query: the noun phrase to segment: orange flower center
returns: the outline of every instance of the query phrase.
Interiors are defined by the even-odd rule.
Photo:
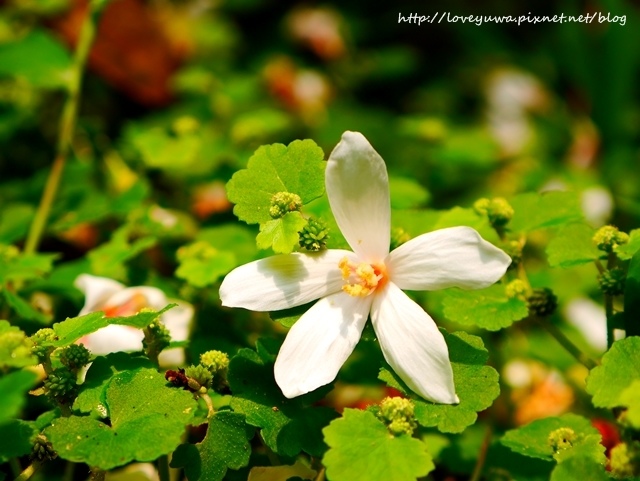
[[[345,257],[339,261],[339,267],[341,271],[343,280],[346,282],[342,287],[343,291],[352,296],[365,297],[373,293],[377,288],[381,288],[387,282],[387,271],[384,263],[374,264],[362,263],[356,264]]]
[[[134,293],[131,298],[122,304],[111,306],[106,306],[102,308],[107,318],[130,316],[137,313],[142,309],[148,306],[148,300],[142,293]]]

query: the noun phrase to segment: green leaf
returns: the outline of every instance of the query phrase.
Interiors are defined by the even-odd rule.
[[[612,479],[607,473],[603,464],[597,462],[589,457],[583,456],[575,456],[557,465],[551,474],[550,481],[609,481]]]
[[[250,471],[247,481],[264,481],[289,480],[294,477],[308,481],[315,480],[318,473],[306,465],[299,459],[292,465],[284,465],[264,467],[260,466],[253,467]]]
[[[57,88],[65,86],[69,83],[71,71],[71,58],[66,48],[57,40],[43,30],[34,30],[27,36],[14,43],[5,43],[0,46],[0,75],[12,76],[25,79],[33,86],[47,88]]]
[[[636,229],[629,232],[629,243],[618,246],[616,249],[615,247],[615,252],[617,256],[620,260],[628,260],[632,258],[636,253],[640,251],[640,229]]]
[[[27,302],[16,294],[5,288],[6,289],[2,289],[2,294],[6,302],[21,319],[36,321],[40,323],[46,323],[47,317],[42,313],[38,311]]]
[[[314,300],[313,302],[287,309],[276,311],[269,312],[269,316],[273,322],[274,321],[279,322],[283,327],[291,328],[297,321],[315,302]]]
[[[14,368],[18,368],[38,364],[38,360],[31,352],[32,343],[28,339],[25,333],[18,328],[10,325],[8,321],[0,320],[0,369],[5,369],[9,367]]]
[[[595,246],[592,239],[595,232],[593,228],[585,224],[579,223],[565,225],[559,229],[555,236],[549,243],[546,250],[550,267],[559,267],[566,268],[591,262],[598,258],[601,254]]]
[[[624,310],[623,315],[625,328],[627,336],[640,336],[640,250],[633,255],[630,261],[625,282],[624,299]]]
[[[266,445],[276,453],[286,456],[295,456],[302,450],[314,456],[320,456],[326,448],[320,434],[321,428],[327,425],[336,415],[334,410],[323,407],[312,407],[311,403],[316,400],[317,393],[290,399],[284,397],[274,379],[273,364],[277,347],[258,342],[256,346],[257,352],[249,349],[242,349],[230,361],[228,379],[233,396],[231,406],[234,411],[245,414],[247,423],[262,429],[262,436]]]
[[[33,387],[37,378],[34,373],[26,371],[17,371],[0,377],[0,393],[3,393],[0,397],[0,425],[8,421],[17,416],[25,404],[27,391]]]
[[[256,259],[257,255],[257,251],[254,231],[246,226],[239,224],[237,223],[221,225],[215,227],[203,229],[196,235],[196,240],[206,242],[219,251],[228,251],[233,252],[236,257],[237,265],[241,265]]]
[[[141,369],[137,371],[125,371],[115,376],[111,381],[106,391],[106,401],[110,421],[110,425],[89,417],[80,416],[62,417],[55,420],[45,433],[61,458],[75,462],[81,462],[107,470],[134,461],[151,461],[171,452],[180,444],[185,428],[193,418],[197,405],[191,393],[181,389],[168,387],[163,375],[152,369]]]
[[[635,381],[640,379],[640,337],[632,336],[615,342],[608,352],[604,354],[601,365],[592,369],[587,379],[586,391],[593,396],[592,401],[595,407],[612,408],[624,405],[621,398],[623,392]]]
[[[605,448],[600,442],[601,436],[598,430],[592,426],[590,421],[584,417],[569,413],[558,417],[550,417],[534,421],[523,427],[506,432],[501,442],[515,452],[528,456],[545,460],[563,462],[572,456],[586,456],[599,463],[604,463],[606,459],[604,454]],[[571,441],[571,446],[555,452],[549,439],[550,435],[561,428],[568,428],[574,432],[575,439]]]
[[[257,244],[260,249],[265,249],[272,248],[275,253],[291,253],[299,242],[299,237],[298,232],[308,223],[300,213],[296,211],[286,213],[283,217],[268,221],[260,226],[260,231],[256,238]]]
[[[98,356],[92,363],[85,377],[85,381],[82,385],[82,389],[73,404],[73,409],[83,413],[93,413],[101,417],[106,417],[107,413],[106,402],[106,390],[112,378],[118,374],[128,370],[132,371],[141,368],[149,368],[153,367],[151,361],[146,357],[141,356],[137,357],[127,353],[117,352],[102,356]]]
[[[484,289],[471,291],[456,289],[448,289],[443,294],[443,313],[451,321],[467,325],[474,325],[491,331],[495,331],[510,326],[514,322],[528,316],[527,302],[518,298],[507,298],[504,285],[496,284]]]
[[[79,339],[100,329],[112,324],[129,326],[142,329],[150,324],[165,312],[177,305],[171,304],[158,311],[148,310],[144,310],[132,316],[124,317],[105,317],[104,313],[99,311],[80,316],[73,318],[69,318],[59,323],[55,323],[52,327],[57,336],[57,340],[47,343],[49,345],[56,347],[64,347],[72,344]]]
[[[25,237],[27,233],[36,209],[31,204],[17,203],[18,202],[4,206],[0,214],[0,243],[10,244],[19,240]]]
[[[226,474],[228,469],[239,469],[248,465],[251,449],[248,440],[252,435],[252,430],[248,431],[243,415],[226,411],[219,411],[210,418],[206,436],[200,444],[184,444],[178,447],[173,456],[170,467],[179,468],[184,468],[186,477],[190,481],[222,481]]]
[[[442,432],[451,433],[458,433],[474,423],[477,418],[477,413],[489,407],[499,394],[498,373],[494,368],[484,365],[488,358],[488,352],[484,347],[481,338],[462,332],[458,332],[450,334],[441,329],[448,346],[450,359],[452,366],[456,391],[461,403],[455,405],[435,404],[420,398],[411,391],[392,371],[382,368],[379,377],[389,385],[407,394],[415,401],[415,415],[418,422],[424,427],[435,427]]]
[[[224,251],[220,251],[203,241],[199,241],[182,247],[177,251],[179,266],[175,273],[177,277],[185,280],[193,286],[201,288],[212,284],[222,276],[232,270],[237,265],[235,256],[232,252]]]
[[[14,255],[9,253],[9,250],[0,245],[0,283],[15,282],[20,282],[35,279],[39,279],[52,270],[53,262],[58,256],[55,254],[20,254]]]
[[[543,193],[527,193],[516,196],[509,201],[515,212],[513,218],[507,226],[511,232],[528,232],[543,228],[558,226],[571,222],[580,221],[583,217],[577,195],[573,192],[552,191]]]
[[[106,243],[90,251],[87,256],[89,260],[93,274],[100,276],[122,280],[126,279],[126,272],[124,263],[153,246],[156,242],[155,237],[146,237],[138,239],[132,242],[129,241],[129,228],[126,226],[115,231],[110,240]]]
[[[434,464],[425,444],[419,440],[407,435],[392,436],[384,425],[372,412],[346,408],[342,417],[331,422],[323,431],[326,441],[330,448],[322,459],[327,471],[327,477],[333,481],[414,481],[418,478],[425,476],[435,468]]]
[[[202,145],[202,140],[198,132],[191,132],[178,135],[171,135],[164,127],[152,127],[135,129],[130,132],[133,143],[140,153],[143,161],[147,167],[165,170],[172,172],[182,172],[191,170],[195,167],[199,160],[198,154]]]
[[[26,455],[30,453],[36,436],[38,431],[32,422],[28,422],[21,420],[13,420],[0,425],[0,463],[5,462],[10,458],[13,458]]]
[[[635,429],[640,429],[640,379],[636,379],[620,394],[620,401],[627,409],[625,418]]]
[[[235,204],[234,213],[238,218],[249,224],[259,223],[263,224],[271,220],[269,210],[273,195],[280,192],[286,192],[297,194],[305,204],[323,195],[324,191],[324,152],[311,140],[296,140],[288,145],[276,144],[259,147],[249,160],[247,168],[235,173],[227,185],[228,199]]]
[[[407,178],[394,176],[389,176],[389,183],[391,206],[394,209],[407,209],[419,207],[425,204],[430,198],[429,192],[419,183],[415,180]]]

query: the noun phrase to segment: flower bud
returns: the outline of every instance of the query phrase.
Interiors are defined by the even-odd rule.
[[[193,365],[186,368],[185,374],[189,380],[189,387],[195,391],[199,391],[201,387],[207,388],[211,386],[213,375],[206,366],[200,365]],[[191,384],[193,380],[196,384]]]
[[[599,277],[599,282],[602,292],[609,295],[619,295],[624,293],[626,274],[624,270],[618,267],[603,272]]]
[[[569,448],[573,446],[576,441],[578,437],[574,430],[570,428],[566,427],[562,427],[555,430],[550,433],[548,437],[548,444],[551,446],[555,453]]]
[[[380,410],[378,416],[386,423],[389,430],[393,435],[407,434],[412,435],[417,425],[414,416],[414,404],[408,399],[400,397],[388,397],[383,399],[380,405]]]
[[[57,336],[54,330],[50,328],[44,328],[39,330],[34,334],[30,338],[33,343],[32,352],[37,357],[41,363],[52,353],[55,348],[51,346],[45,346],[44,343],[57,340]]]
[[[611,449],[610,454],[610,465],[611,471],[614,477],[627,479],[636,476],[640,474],[640,443],[635,441],[631,443],[621,443]]]
[[[296,194],[285,192],[281,192],[274,194],[271,200],[271,205],[269,211],[270,216],[275,219],[283,217],[286,213],[300,210],[302,206],[302,199]]]
[[[89,363],[91,355],[89,350],[83,345],[74,344],[63,349],[60,355],[60,362],[65,366],[72,370],[76,371],[85,365]]]
[[[540,317],[545,317],[551,315],[557,307],[557,298],[550,288],[540,288],[538,289],[534,289],[531,295],[527,298],[529,311],[533,314]]]
[[[518,298],[526,301],[527,286],[525,282],[519,279],[515,279],[508,284],[505,289],[505,292],[508,298]]]
[[[45,461],[53,460],[58,456],[52,445],[48,440],[43,434],[38,434],[35,439],[32,449],[31,458],[40,462]]]
[[[626,244],[629,240],[628,234],[619,231],[617,227],[609,225],[600,228],[593,236],[593,241],[599,250],[609,253],[613,252],[618,246]]]
[[[155,320],[144,329],[143,347],[145,354],[152,359],[156,358],[159,353],[170,345],[171,336],[167,328],[159,320]]]
[[[310,251],[316,252],[326,248],[326,242],[329,238],[327,226],[323,221],[309,218],[306,226],[299,232],[299,241],[300,247]]]
[[[489,221],[494,228],[500,228],[505,226],[512,218],[514,214],[514,210],[507,200],[501,197],[497,197],[490,200],[485,198],[482,198],[476,201],[473,206],[475,212],[480,215],[486,215]]]
[[[75,392],[77,385],[77,374],[66,367],[62,367],[55,370],[50,374],[47,377],[44,382],[45,392],[53,399],[60,402],[65,402],[71,399],[75,396]]]

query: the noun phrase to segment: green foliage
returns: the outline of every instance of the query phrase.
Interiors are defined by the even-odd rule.
[[[133,316],[123,317],[105,317],[104,313],[99,311],[76,317],[67,319],[52,326],[58,339],[54,341],[51,341],[47,344],[56,347],[64,347],[73,343],[79,339],[100,329],[109,325],[123,325],[143,329],[152,323],[157,319],[165,312],[175,306],[175,304],[171,304],[158,311],[147,309],[141,311]]]
[[[0,392],[3,394],[0,397],[0,425],[12,419],[17,416],[24,405],[26,400],[25,396],[28,390],[32,388],[35,382],[36,378],[34,373],[26,371],[17,371],[0,377]]]
[[[44,88],[55,88],[66,87],[70,82],[71,59],[66,48],[50,34],[42,30],[35,30],[17,42],[0,45],[0,75],[9,76],[26,80],[31,85]]]
[[[633,255],[629,264],[624,291],[624,325],[627,336],[640,336],[640,250]]]
[[[137,239],[131,243],[129,239],[130,229],[126,226],[115,231],[108,242],[92,250],[88,255],[93,274],[120,280],[126,280],[127,276],[124,264],[129,260],[134,258],[140,253],[152,247],[156,242],[155,237],[145,237]]]
[[[235,256],[232,252],[224,251],[219,251],[202,240],[182,247],[178,250],[177,255],[180,264],[175,273],[177,277],[184,279],[190,284],[195,287],[204,287],[213,283],[236,266],[236,260]]]
[[[202,442],[197,444],[184,444],[178,447],[173,456],[171,466],[175,468],[184,468],[186,477],[190,481],[222,481],[226,474],[228,469],[240,469],[248,464],[251,451],[248,440],[252,437],[254,431],[246,426],[243,415],[225,411],[218,411],[210,417],[206,435]]]
[[[323,461],[327,469],[327,476],[333,481],[412,481],[419,477],[425,476],[435,468],[434,464],[425,444],[419,440],[404,434],[396,437],[390,435],[385,426],[371,412],[352,409],[345,409],[342,417],[331,422],[323,431],[326,441],[330,448],[324,456]]]
[[[266,445],[276,453],[286,456],[295,456],[302,450],[314,456],[320,456],[326,449],[320,433],[321,428],[327,425],[337,414],[330,408],[310,406],[315,399],[313,394],[289,400],[283,396],[273,377],[274,346],[257,342],[257,352],[249,349],[242,349],[230,361],[228,380],[233,395],[231,406],[234,411],[244,414],[248,424],[261,428],[261,435]]]
[[[555,460],[561,462],[573,457],[587,457],[593,461],[601,464],[605,463],[604,447],[600,442],[601,437],[599,431],[593,427],[588,419],[574,414],[569,413],[558,417],[549,417],[534,421],[523,427],[508,431],[500,441],[514,451],[523,455],[548,460]]]
[[[601,365],[592,369],[587,379],[586,391],[593,396],[592,400],[595,407],[611,408],[625,405],[622,398],[624,393],[635,381],[640,380],[640,337],[633,336],[615,342],[609,351],[603,356]],[[624,394],[626,399],[628,394]]]
[[[492,367],[484,365],[488,358],[488,352],[480,338],[463,332],[458,332],[450,334],[441,329],[447,343],[452,366],[456,391],[461,403],[456,405],[436,404],[419,398],[409,390],[393,372],[385,368],[381,369],[379,378],[389,385],[411,396],[415,404],[415,416],[419,424],[426,427],[435,427],[443,433],[459,433],[476,421],[477,413],[489,407],[499,394],[498,374]]]
[[[549,243],[546,250],[550,267],[559,267],[566,268],[594,261],[599,258],[600,253],[594,244],[592,240],[594,233],[594,229],[585,224],[579,223],[574,223],[563,226],[559,228],[555,236]]]
[[[229,200],[235,204],[234,213],[242,220],[250,224],[258,223],[263,224],[271,220],[269,209],[272,197],[279,192],[286,192],[297,194],[305,205],[324,193],[324,153],[312,140],[293,141],[287,146],[276,144],[260,147],[249,160],[247,169],[237,171],[227,185]]]
[[[390,176],[389,181],[391,207],[395,209],[408,209],[420,207],[427,203],[430,198],[429,192],[419,183],[412,179],[394,176]]]
[[[31,354],[32,343],[20,329],[11,325],[6,321],[0,320],[0,369],[13,368],[19,368],[31,365],[37,364],[37,358]]]
[[[481,290],[466,291],[455,289],[449,289],[444,294],[443,302],[444,314],[451,321],[467,325],[474,325],[491,331],[495,331],[509,326],[515,322],[528,316],[527,302],[517,297],[507,297],[504,285],[497,284]]]
[[[81,462],[104,469],[111,469],[134,460],[143,461],[150,461],[171,452],[179,445],[185,428],[192,421],[196,408],[196,403],[190,393],[183,390],[167,387],[164,377],[153,369],[140,369],[136,371],[123,371],[112,378],[106,390],[105,399],[110,421],[110,425],[87,416],[79,416],[63,417],[56,420],[44,431],[61,458],[76,462]]]
[[[534,193],[527,193],[513,197],[510,201],[515,213],[508,227],[511,232],[530,232],[538,229],[559,226],[564,224],[581,220],[582,214],[576,194],[572,192],[551,191],[542,194]]]
[[[257,244],[260,249],[265,249],[272,248],[275,253],[288,253],[292,252],[299,242],[299,236],[298,232],[306,226],[307,222],[300,212],[288,212],[281,218],[270,220],[260,226],[260,231],[256,239]]]
[[[634,229],[629,234],[629,239],[627,243],[619,245],[614,248],[615,255],[621,260],[628,260],[632,258],[640,249],[640,229]]]
[[[604,465],[593,460],[592,458],[584,456],[575,456],[560,464],[555,467],[551,475],[550,481],[583,481],[588,479],[590,481],[606,481],[611,479],[605,470]]]

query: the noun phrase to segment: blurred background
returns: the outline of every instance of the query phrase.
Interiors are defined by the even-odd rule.
[[[149,283],[196,304],[199,335],[190,343],[191,356],[213,347],[231,352],[270,329],[263,316],[235,311],[235,324],[206,324],[211,318],[230,318],[218,308],[216,278],[204,286],[172,279],[180,246],[195,239],[234,252],[236,266],[258,256],[253,239],[256,232],[239,227],[223,186],[260,145],[311,137],[329,154],[345,130],[362,131],[387,162],[397,196],[393,208],[450,209],[458,205],[469,209],[478,197],[511,196],[527,191],[568,190],[577,194],[588,222],[595,228],[610,222],[627,231],[638,227],[640,216],[640,3],[620,0],[578,1],[473,2],[466,0],[426,2],[280,2],[269,0],[111,0],[102,13],[88,63],[72,150],[41,251],[59,253],[59,263],[50,279],[25,293],[42,310],[74,316],[82,299],[71,283],[79,272],[91,272],[134,284]],[[0,243],[22,243],[37,205],[54,155],[73,51],[87,8],[86,0],[3,0],[0,13]],[[570,372],[576,363],[545,334],[523,327],[511,329],[509,338],[493,337],[510,364],[497,362],[507,383],[511,385],[515,424],[566,411],[584,395]],[[544,232],[531,235],[526,253],[533,286],[551,286],[559,297],[562,319],[587,323],[575,340],[596,355],[604,351],[604,315],[593,265],[568,270],[547,268],[543,251],[548,239]],[[399,15],[431,15],[446,11],[454,15],[584,15],[596,13],[625,18],[625,22],[539,24],[398,23]],[[161,241],[121,270],[109,269],[115,247],[92,256],[86,254],[107,242],[115,228],[129,224],[131,238],[152,235]],[[354,362],[341,373],[342,381],[376,380],[380,352],[365,343],[356,351],[366,362]],[[433,317],[444,323],[438,292],[426,299]],[[360,390],[342,405],[367,398]],[[33,298],[40,291],[50,297]]]

